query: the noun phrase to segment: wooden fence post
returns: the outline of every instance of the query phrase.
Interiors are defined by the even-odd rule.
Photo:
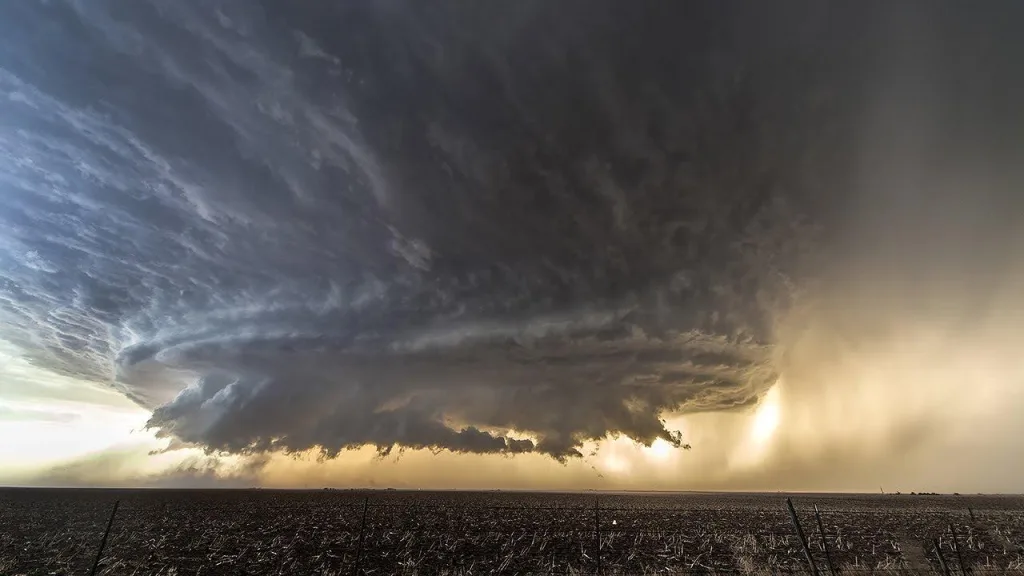
[[[790,498],[786,498],[786,502],[791,519],[804,552],[805,557],[811,570],[812,576],[820,576],[808,546],[806,538],[802,529]]]
[[[90,576],[96,576],[108,538],[119,504],[119,499],[114,504],[113,509],[110,516],[96,556],[90,572]]]

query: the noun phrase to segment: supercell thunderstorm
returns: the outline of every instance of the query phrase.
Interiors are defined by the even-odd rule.
[[[138,2],[24,2],[5,5],[0,70],[4,114],[0,119],[0,313],[5,337],[41,368],[114,387],[154,413],[149,424],[163,435],[221,452],[322,449],[328,455],[365,444],[485,453],[539,452],[560,459],[578,456],[585,441],[621,434],[642,442],[687,442],[660,420],[663,413],[723,410],[750,405],[777,380],[773,359],[776,321],[795,304],[829,211],[824,199],[842,194],[843,152],[839,109],[846,105],[835,62],[823,62],[803,47],[815,38],[758,34],[767,12],[718,26],[713,11],[677,6],[639,18],[617,3],[572,7],[530,3],[429,10],[411,2],[333,3],[284,10],[285,3],[148,1]]]

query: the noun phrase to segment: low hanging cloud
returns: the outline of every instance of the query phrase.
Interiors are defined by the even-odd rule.
[[[77,2],[10,5],[11,38],[0,53],[0,86],[7,95],[0,139],[1,313],[8,339],[39,367],[113,387],[154,412],[148,426],[177,441],[230,453],[321,450],[328,456],[364,445],[505,454],[537,452],[562,460],[579,456],[585,442],[615,435],[682,446],[688,442],[662,421],[663,414],[726,411],[752,405],[777,379],[783,365],[779,325],[828,291],[861,257],[878,264],[872,253],[845,245],[851,198],[872,200],[874,210],[893,206],[889,197],[858,196],[860,94],[876,54],[863,55],[857,38],[874,24],[856,21],[840,32],[821,10],[740,11],[728,16],[683,6],[661,7],[641,18],[617,3],[596,3],[582,10],[525,2],[482,13],[473,7],[432,12],[405,2],[291,9],[245,1],[187,2],[151,0],[117,8]],[[60,34],[24,24],[48,16]]]
[[[770,369],[758,367],[764,360],[764,350],[685,336],[656,341],[644,337],[601,340],[592,333],[569,333],[540,338],[526,346],[505,335],[474,342],[463,338],[441,346],[401,352],[403,341],[391,336],[382,347],[347,348],[338,344],[310,350],[280,350],[295,345],[287,341],[255,344],[255,350],[237,347],[207,359],[180,358],[176,360],[216,364],[217,374],[208,374],[154,413],[151,424],[183,439],[231,452],[275,449],[300,450],[317,445],[332,454],[340,449],[372,443],[386,450],[393,445],[482,453],[542,451],[558,458],[579,455],[578,447],[584,440],[621,432],[648,444],[659,437],[679,445],[678,435],[666,430],[658,414],[668,409],[717,410],[750,404],[761,387],[769,385]],[[539,442],[504,435],[513,430],[535,436]]]

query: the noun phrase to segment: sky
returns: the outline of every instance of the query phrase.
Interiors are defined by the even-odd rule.
[[[1024,108],[1019,3],[691,2],[637,5],[618,2],[424,5],[409,1],[289,3],[243,0],[98,2],[51,0],[0,5],[0,438],[0,484],[80,486],[371,487],[434,488],[1021,492],[1024,488],[1024,356]]]

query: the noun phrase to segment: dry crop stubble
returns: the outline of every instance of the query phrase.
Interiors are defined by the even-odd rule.
[[[0,574],[87,574],[115,500],[121,501],[98,574],[224,575],[245,574],[597,574],[768,574],[809,572],[800,544],[778,495],[680,494],[676,495],[314,491],[178,491],[0,490]],[[940,572],[940,565],[930,542],[937,540],[951,570],[999,573],[1024,570],[1024,499],[1006,497],[872,496],[794,495],[799,518],[820,573],[827,574],[824,544],[810,505],[817,501],[832,562],[841,574]]]

